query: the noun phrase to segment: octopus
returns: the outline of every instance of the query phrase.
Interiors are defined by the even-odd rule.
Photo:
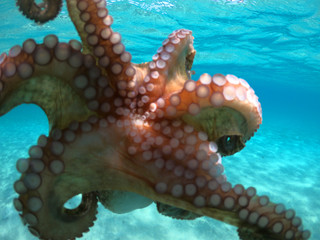
[[[30,103],[40,106],[47,115],[49,122],[49,136],[41,135],[36,144],[29,149],[29,157],[19,159],[15,166],[22,176],[13,184],[18,196],[12,203],[30,232],[41,239],[61,240],[78,238],[92,226],[96,218],[98,202],[110,211],[121,214],[156,203],[158,213],[177,219],[190,220],[205,216],[236,226],[240,239],[309,239],[311,232],[302,228],[302,221],[292,209],[286,209],[284,205],[271,202],[267,196],[258,196],[254,187],[245,188],[242,184],[232,185],[225,176],[221,157],[233,154],[241,150],[257,130],[262,122],[261,105],[254,91],[245,80],[230,74],[201,75],[197,81],[192,80],[192,66],[195,55],[192,32],[186,29],[175,30],[162,43],[150,62],[136,64],[131,62],[132,55],[125,50],[120,34],[112,30],[113,18],[109,15],[105,0],[66,0],[70,17],[82,41],[59,42],[58,37],[54,35],[45,36],[42,43],[37,43],[32,39],[28,39],[20,46],[14,46],[0,57],[0,117],[19,104]],[[46,0],[39,4],[32,0],[18,0],[17,4],[22,14],[38,23],[44,23],[56,17],[62,5],[62,0]],[[80,193],[82,201],[74,208],[65,207],[65,203]]]

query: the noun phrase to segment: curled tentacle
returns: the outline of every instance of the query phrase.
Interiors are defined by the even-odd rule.
[[[158,49],[156,54],[151,58],[154,60],[148,63],[147,75],[144,77],[143,81],[139,87],[135,89],[135,95],[137,95],[137,107],[143,111],[149,110],[150,104],[156,101],[164,95],[175,90],[178,86],[182,87],[185,81],[191,78],[190,72],[193,63],[193,59],[195,55],[195,51],[193,47],[193,38],[191,30],[181,29],[175,31],[168,36],[168,38],[163,41],[162,46]]]
[[[43,2],[39,4],[36,3],[35,0],[17,0],[17,5],[19,6],[19,10],[28,18],[35,21],[35,22],[44,23],[49,21],[55,18],[58,14],[59,13],[62,6],[62,0],[43,0]]]
[[[207,133],[210,141],[215,140],[220,150],[224,148],[221,141],[227,141],[238,146],[237,148],[228,150],[220,153],[223,155],[230,155],[242,149],[244,145],[259,127],[262,121],[262,117],[261,106],[255,93],[245,80],[239,79],[235,76],[231,75],[224,76],[218,73],[212,77],[207,74],[203,74],[198,81],[188,80],[184,83],[183,88],[179,85],[175,86],[175,90],[159,99],[154,103],[154,114],[157,116],[163,116],[168,119],[173,119],[180,118],[184,121],[195,127],[196,131],[203,131]],[[231,137],[226,139],[221,138],[219,142],[218,138],[225,136]]]
[[[97,210],[97,200],[95,192],[88,192],[86,188],[85,180],[74,176],[70,175],[70,164],[69,159],[63,157],[63,153],[67,151],[68,145],[62,143],[70,141],[70,133],[64,134],[68,141],[61,139],[61,132],[57,131],[52,131],[52,138],[46,138],[43,134],[38,141],[38,145],[31,147],[29,151],[30,158],[26,159],[19,159],[17,162],[17,170],[22,173],[21,178],[15,182],[14,187],[15,191],[19,194],[19,198],[14,200],[14,206],[20,213],[24,224],[28,225],[30,232],[34,235],[42,239],[51,239],[55,240],[70,239],[82,236],[82,233],[88,230],[93,224]],[[74,209],[67,209],[63,206],[68,200],[79,193],[83,193],[81,203]],[[69,178],[73,178],[72,181],[65,181]]]
[[[50,128],[54,127],[65,128],[72,120],[83,120],[92,114],[92,110],[96,108],[97,103],[95,99],[102,95],[100,85],[106,81],[106,78],[100,75],[100,70],[93,63],[93,57],[90,55],[85,55],[81,53],[81,45],[77,40],[72,40],[68,43],[60,43],[55,35],[49,35],[44,38],[43,44],[36,44],[34,40],[29,39],[24,42],[22,47],[16,46],[11,48],[8,55],[3,53],[0,58],[0,115],[4,114],[16,106],[23,103],[34,103],[40,106],[48,116]]]

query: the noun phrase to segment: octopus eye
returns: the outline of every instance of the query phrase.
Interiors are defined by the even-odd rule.
[[[221,137],[217,140],[218,150],[222,156],[231,155],[239,151],[245,146],[240,135],[226,135]]]

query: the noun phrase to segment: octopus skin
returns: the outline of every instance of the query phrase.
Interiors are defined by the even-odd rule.
[[[310,231],[302,229],[302,222],[292,209],[286,210],[284,205],[272,203],[267,196],[258,196],[254,187],[244,188],[240,183],[232,186],[223,173],[222,157],[240,151],[258,128],[262,121],[261,106],[254,91],[246,81],[233,75],[201,75],[198,81],[191,80],[191,68],[195,54],[192,32],[185,29],[175,30],[163,42],[150,62],[139,64],[131,63],[131,56],[121,42],[121,35],[110,28],[113,20],[109,14],[104,0],[67,0],[68,11],[81,39],[81,43],[75,40],[65,43],[59,41],[56,35],[45,36],[42,44],[29,39],[21,46],[15,46],[0,56],[0,117],[21,103],[31,103],[39,105],[48,117],[50,128],[49,136],[41,135],[37,143],[29,149],[29,158],[17,160],[17,169],[22,175],[13,185],[19,196],[14,201],[14,206],[31,233],[41,239],[73,239],[88,231],[96,218],[98,201],[112,212],[123,213],[145,207],[156,201],[159,213],[178,219],[191,219],[206,216],[237,226],[240,239],[309,239]],[[62,1],[45,0],[41,5],[31,0],[18,0],[17,4],[25,16],[41,24],[53,18],[58,14]],[[65,208],[64,204],[74,196],[82,193],[81,203],[74,209]]]

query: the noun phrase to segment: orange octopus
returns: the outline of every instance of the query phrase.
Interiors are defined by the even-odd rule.
[[[121,41],[121,35],[111,29],[112,19],[107,10],[105,0],[66,0],[69,13],[83,43],[73,40],[68,43],[59,42],[55,35],[47,35],[40,45],[30,38],[21,45],[12,47],[8,54],[3,53],[0,57],[0,116],[22,103],[33,103],[39,105],[47,114],[50,125],[50,136],[40,136],[37,145],[30,147],[28,159],[19,159],[16,166],[22,177],[14,183],[14,189],[20,196],[14,200],[14,206],[32,234],[42,239],[64,240],[79,237],[91,227],[95,219],[98,200],[110,211],[118,213],[128,212],[156,202],[159,213],[179,219],[191,219],[206,216],[237,226],[240,239],[308,239],[311,232],[302,229],[301,220],[292,210],[286,210],[283,205],[270,202],[268,196],[257,196],[255,188],[251,187],[246,189],[240,184],[233,186],[227,181],[220,156],[233,154],[243,148],[262,122],[261,106],[254,91],[246,81],[233,75],[201,75],[198,81],[191,80],[191,69],[195,53],[191,31],[184,29],[177,30],[170,34],[149,63],[134,64]],[[17,4],[27,17],[42,23],[54,18],[61,8],[62,0],[45,0],[40,5],[31,0],[18,0]],[[74,196],[82,193],[81,204],[73,209],[64,208],[64,204]]]

